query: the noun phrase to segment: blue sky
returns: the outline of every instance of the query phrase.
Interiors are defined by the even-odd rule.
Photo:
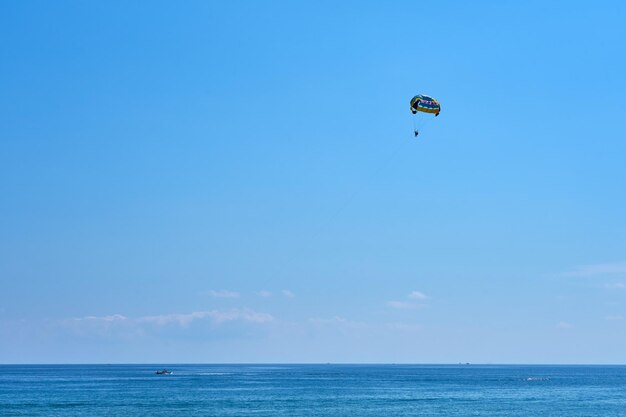
[[[626,153],[623,97],[626,93],[626,6],[619,2],[396,2],[393,6],[374,2],[64,2],[4,2],[0,7],[0,126],[0,363],[61,362],[197,362],[626,363]],[[431,94],[442,102],[442,113],[414,140],[408,102],[417,93]]]

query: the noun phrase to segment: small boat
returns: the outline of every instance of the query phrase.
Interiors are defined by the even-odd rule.
[[[173,372],[166,369],[161,369],[163,370],[158,370],[155,372],[157,376],[158,375],[169,375]]]

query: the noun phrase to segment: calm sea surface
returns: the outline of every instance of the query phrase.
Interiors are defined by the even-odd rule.
[[[583,366],[379,365],[168,365],[174,374],[158,376],[153,373],[164,365],[1,365],[0,370],[0,416],[358,416],[626,416],[626,366]]]

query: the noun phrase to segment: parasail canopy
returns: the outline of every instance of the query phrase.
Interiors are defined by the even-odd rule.
[[[411,112],[414,114],[418,112],[431,113],[436,115],[434,116],[438,116],[441,110],[439,102],[433,98],[422,94],[414,96],[411,100],[410,105]]]

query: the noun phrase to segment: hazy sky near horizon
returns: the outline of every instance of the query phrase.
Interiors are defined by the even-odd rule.
[[[0,5],[0,186],[0,363],[64,362],[365,362],[626,363],[626,50],[625,2],[534,1],[336,2],[19,1]],[[418,92],[439,98],[443,110],[415,141],[407,102]]]

